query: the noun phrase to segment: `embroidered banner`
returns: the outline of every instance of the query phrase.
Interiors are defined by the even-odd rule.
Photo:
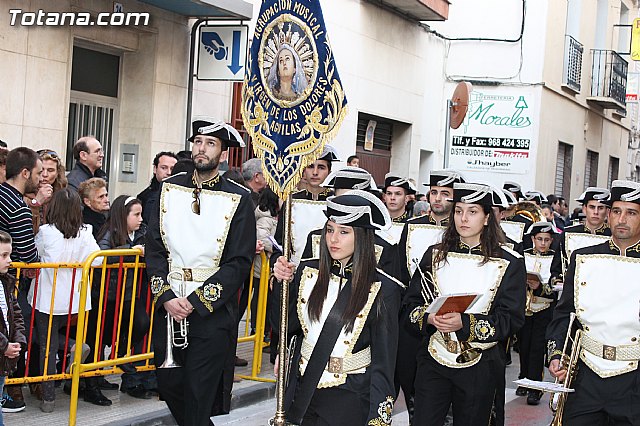
[[[295,188],[305,167],[316,160],[321,153],[325,144],[335,136],[347,112],[347,100],[336,67],[325,27],[319,0],[264,0],[256,24],[242,92],[242,114],[245,127],[252,138],[254,154],[262,160],[264,175],[269,185],[280,197],[285,198]]]

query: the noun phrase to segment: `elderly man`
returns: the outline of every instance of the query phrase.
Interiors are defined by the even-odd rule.
[[[610,198],[603,202],[610,206],[608,218],[613,238],[600,244],[579,249],[572,253],[565,278],[563,292],[547,331],[549,368],[550,373],[561,381],[566,380],[567,368],[562,352],[566,334],[572,331],[569,325],[574,317],[573,329],[580,328],[582,337],[577,362],[577,375],[571,385],[576,392],[568,393],[561,420],[564,425],[640,425],[640,390],[637,385],[640,356],[640,344],[638,340],[640,325],[638,320],[640,293],[636,280],[640,273],[640,184],[636,182],[615,180],[612,185]]]
[[[149,222],[151,211],[151,206],[157,201],[160,189],[161,182],[172,174],[173,169],[178,160],[176,155],[172,152],[162,151],[155,155],[153,162],[153,174],[154,174],[148,187],[136,196],[141,202],[143,207],[142,214],[144,222],[148,224]]]
[[[86,136],[79,139],[73,147],[73,155],[76,162],[74,167],[67,176],[69,186],[77,190],[82,182],[93,177],[98,177],[108,181],[107,175],[101,168],[103,164],[104,154],[101,143],[95,137],[91,136]]]
[[[228,147],[243,147],[244,143],[236,130],[222,121],[198,120],[193,122],[192,151],[196,170],[175,175],[161,182],[160,201],[154,206],[147,234],[146,259],[155,306],[153,342],[159,392],[179,425],[199,426],[209,424],[212,413],[229,412],[230,388],[224,388],[227,359],[232,360],[234,343],[233,330],[237,329],[238,291],[250,270],[255,251],[256,229],[253,207],[247,189],[219,174],[219,163],[228,159]],[[185,347],[175,347],[167,338],[167,327],[174,321],[177,330],[178,322],[188,321]],[[164,368],[169,354],[182,368]]]
[[[257,206],[260,193],[267,185],[262,169],[261,160],[257,158],[253,158],[246,161],[242,166],[242,176],[246,184],[251,190],[251,197],[255,207]]]

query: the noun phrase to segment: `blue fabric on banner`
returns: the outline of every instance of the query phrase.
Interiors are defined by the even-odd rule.
[[[319,0],[264,0],[256,24],[243,89],[242,115],[245,127],[251,136],[255,154],[263,160],[264,175],[274,191],[282,196],[294,189],[305,167],[319,156],[323,148],[336,134],[347,112],[347,100],[337,70],[327,34]]]

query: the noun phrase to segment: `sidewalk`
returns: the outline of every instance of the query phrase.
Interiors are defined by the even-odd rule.
[[[77,425],[83,426],[88,425],[113,425],[117,426],[132,425],[174,425],[173,421],[165,402],[160,401],[156,398],[145,400],[134,398],[117,390],[112,391],[103,391],[106,397],[112,400],[113,404],[108,407],[101,407],[85,402],[80,398],[78,402]],[[39,401],[30,395],[26,385],[23,390],[27,406],[24,411],[17,413],[3,413],[4,423],[9,426],[17,425],[22,426],[68,426],[68,418],[70,397],[62,392],[62,387],[56,389],[56,407],[54,413],[42,413],[39,408]],[[232,395],[232,409],[253,404],[274,397],[275,393],[275,384],[245,380],[234,384]],[[242,343],[238,345],[237,355],[249,361],[249,365],[245,367],[236,367],[236,374],[251,375],[251,361],[253,354],[253,343]],[[269,354],[264,352],[260,377],[273,378],[273,368],[269,361]],[[120,376],[107,376],[107,381],[120,384]],[[241,321],[240,332],[244,334],[244,321]]]

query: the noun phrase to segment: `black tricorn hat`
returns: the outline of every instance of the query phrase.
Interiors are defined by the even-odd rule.
[[[594,187],[589,187],[574,201],[576,201],[584,205],[589,201],[594,200],[599,202],[603,202],[609,197],[611,193],[608,189],[604,188]]]
[[[491,187],[492,193],[493,203],[493,207],[498,207],[501,211],[507,209],[511,206],[509,195],[514,198],[512,194],[502,189],[494,187]]]
[[[328,198],[325,213],[328,219],[338,224],[361,228],[387,230],[391,225],[391,220],[388,211],[382,202],[374,195],[369,192],[360,190],[353,190],[341,195]]]
[[[429,177],[429,182],[423,185],[431,187],[435,186],[444,187],[448,187],[453,188],[455,183],[464,183],[465,181],[461,174],[457,171],[453,170],[448,170],[444,169],[446,170],[431,171]]]
[[[348,166],[341,169],[330,173],[321,186],[336,189],[348,189],[371,190],[372,184],[372,177],[370,173],[359,167]]]
[[[612,206],[615,201],[631,202],[640,204],[640,183],[631,181],[621,180],[615,180],[612,182],[611,193],[608,199],[601,203]]]
[[[552,222],[542,221],[540,222],[536,222],[531,225],[528,229],[526,233],[528,235],[534,236],[540,233],[544,233],[557,234],[559,233]]]
[[[511,181],[505,181],[503,186],[503,190],[504,189],[516,195],[517,201],[519,201],[524,198],[521,187],[521,185],[515,182]]]
[[[490,186],[482,184],[470,183],[456,183],[453,188],[454,190],[454,195],[452,201],[456,203],[477,204],[490,207],[494,206],[494,192]]]
[[[187,141],[193,142],[194,138],[199,135],[210,136],[216,137],[227,144],[228,147],[245,147],[245,144],[241,136],[236,129],[222,121],[216,121],[203,118],[192,121],[192,135]]]
[[[324,147],[323,151],[317,159],[319,160],[323,160],[327,161],[331,163],[332,162],[340,161],[337,155],[337,152],[333,146],[326,144]]]
[[[534,190],[535,191],[527,191],[524,195],[524,200],[534,202],[540,205],[544,203],[547,203],[548,201],[546,197],[542,192]]]
[[[416,194],[417,190],[413,184],[408,178],[402,177],[397,176],[389,172],[385,177],[384,187],[383,188],[385,192],[388,186],[402,187],[408,194]]]

